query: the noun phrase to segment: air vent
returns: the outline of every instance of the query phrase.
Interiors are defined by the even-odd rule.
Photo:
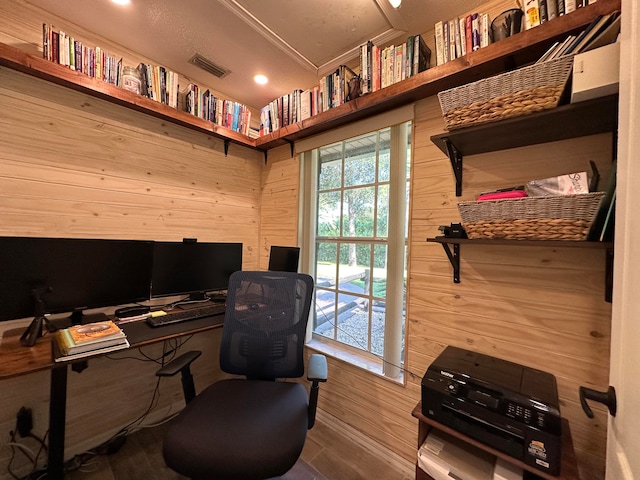
[[[231,72],[217,65],[210,60],[197,53],[188,61],[192,64],[206,71],[219,78],[223,78]]]

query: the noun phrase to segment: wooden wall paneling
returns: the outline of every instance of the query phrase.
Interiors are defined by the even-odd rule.
[[[8,235],[179,240],[185,237],[196,237],[203,241],[238,241],[244,244],[243,265],[245,269],[257,268],[262,164],[261,153],[233,144],[225,158],[223,141],[0,67],[0,144],[0,234]],[[155,384],[154,372],[157,366],[133,360],[122,360],[116,367],[110,359],[91,360],[88,371],[70,374],[66,458],[99,444],[134,419],[148,407]],[[14,425],[17,409],[23,405],[34,408],[35,433],[44,435],[48,419],[48,376],[47,372],[3,381],[0,422],[9,431]],[[219,334],[195,335],[188,346],[209,352],[194,365],[197,389],[207,385],[219,375],[217,357]],[[179,381],[162,381],[160,401],[150,419],[158,420],[171,406],[175,412],[183,403]],[[6,468],[11,450],[0,448],[0,479],[9,478]],[[24,328],[29,320],[8,323]]]
[[[266,270],[268,266],[271,245],[298,246],[299,179],[300,171],[300,164],[298,155],[291,156],[291,151],[288,145],[270,150],[263,171],[260,201],[260,268]]]
[[[603,178],[607,178],[611,163],[611,135],[606,134],[473,156],[464,157],[463,197],[456,197],[440,177],[445,166],[453,178],[448,158],[427,146],[430,136],[444,131],[443,125],[421,119],[441,115],[436,97],[417,103],[415,146],[416,154],[434,155],[429,158],[416,159],[413,175],[411,283],[411,296],[409,300],[408,353],[412,369],[423,370],[444,345],[450,344],[501,357],[553,373],[558,381],[562,413],[570,422],[583,478],[602,478],[604,467],[604,440],[606,436],[606,418],[595,426],[581,411],[577,397],[577,387],[582,384],[606,388],[608,377],[608,359],[610,344],[610,305],[604,301],[604,254],[602,250],[559,248],[554,249],[464,245],[461,252],[461,284],[452,284],[451,268],[440,245],[423,243],[424,237],[438,235],[438,225],[460,220],[455,203],[472,199],[483,190],[520,184],[530,179],[588,170],[588,160],[595,160]]]

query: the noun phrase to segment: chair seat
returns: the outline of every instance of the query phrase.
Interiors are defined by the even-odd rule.
[[[163,452],[167,465],[174,470],[191,478],[212,480],[241,479],[245,480],[262,479],[283,475],[294,465],[302,450],[308,426],[308,398],[306,389],[302,384],[296,383],[238,379],[230,379],[216,382],[199,394],[172,423],[164,441]]]

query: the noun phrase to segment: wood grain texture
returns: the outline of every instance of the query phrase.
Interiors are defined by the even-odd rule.
[[[604,135],[466,157],[462,198],[455,196],[450,162],[429,139],[445,129],[436,97],[418,101],[413,128],[409,263],[404,384],[394,383],[334,358],[329,359],[330,381],[322,386],[319,408],[412,464],[416,461],[417,425],[410,412],[420,398],[420,379],[429,364],[448,343],[550,371],[558,378],[562,413],[570,422],[582,479],[603,479],[607,417],[605,411],[595,406],[596,419],[590,420],[583,415],[576,396],[579,384],[603,391],[607,387],[611,306],[604,301],[604,264],[602,252],[564,249],[472,247],[462,249],[462,283],[452,284],[451,267],[440,245],[425,243],[426,237],[438,234],[437,226],[459,220],[456,202],[471,199],[480,191],[521,183],[529,179],[584,170],[587,160],[593,159],[606,179],[611,159],[611,136]],[[265,268],[270,244],[297,244],[298,164],[286,145],[270,151],[266,166],[262,154],[233,144],[226,158],[222,140],[4,68],[0,72],[0,235],[92,237],[173,240],[194,236],[204,241],[239,241],[244,244],[243,269]],[[71,376],[67,455],[72,455],[98,443],[143,412],[151,398],[154,365],[137,360],[98,360],[85,372]],[[48,413],[48,375],[44,372],[3,380],[0,398],[0,431],[13,430],[16,411],[26,403],[34,409],[36,434],[44,434]],[[0,40],[38,55],[42,22],[58,22],[21,0],[3,0],[10,15],[0,17]],[[215,335],[195,336],[188,347],[200,346],[211,354],[196,373],[197,386],[218,377]],[[313,444],[317,466],[325,464],[342,479],[360,468]],[[164,385],[159,410],[167,410],[180,403],[180,385]],[[486,8],[495,13],[510,7],[512,2],[490,1]],[[10,450],[0,449],[0,478],[4,478]],[[359,455],[337,438],[344,455]],[[605,8],[609,1],[599,0],[593,8]],[[110,410],[108,417],[95,413]]]

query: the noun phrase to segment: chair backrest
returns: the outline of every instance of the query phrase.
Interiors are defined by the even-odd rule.
[[[220,367],[227,373],[242,375],[254,379],[297,378],[304,374],[303,350],[306,330],[314,286],[312,277],[302,273],[259,271],[239,271],[231,275],[228,288],[227,303],[220,354]]]

